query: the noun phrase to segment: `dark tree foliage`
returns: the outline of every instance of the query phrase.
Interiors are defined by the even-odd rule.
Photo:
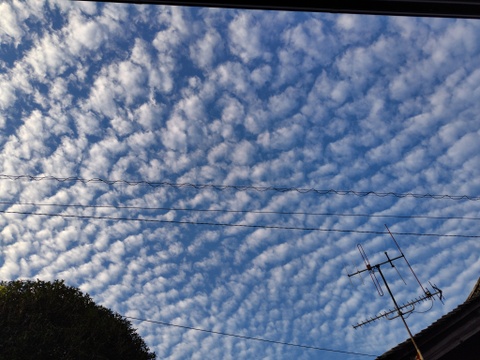
[[[8,360],[21,359],[59,359],[72,360],[76,359],[101,360],[107,359],[118,360],[131,360],[156,359],[155,353],[151,352],[143,340],[136,332],[128,321],[118,314],[104,307],[95,304],[88,294],[84,294],[77,288],[66,286],[63,281],[46,282],[39,280],[35,281],[20,281],[0,282],[0,359]]]

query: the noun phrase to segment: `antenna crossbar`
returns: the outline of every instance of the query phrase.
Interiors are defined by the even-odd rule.
[[[434,295],[438,296],[439,300],[443,303],[443,295],[441,290],[435,285],[430,284],[434,291],[432,292],[426,288],[424,288],[404,254],[395,238],[386,225],[385,226],[389,233],[400,253],[398,257],[390,258],[387,252],[384,252],[387,260],[383,262],[371,265],[365,252],[362,245],[358,244],[357,247],[365,263],[365,268],[354,273],[347,274],[349,278],[356,275],[361,275],[362,272],[368,271],[377,290],[380,296],[384,295],[382,288],[375,274],[377,272],[380,276],[386,289],[388,292],[394,304],[395,308],[384,312],[380,314],[353,325],[354,329],[370,323],[382,318],[386,318],[391,321],[396,318],[400,318],[404,324],[417,353],[417,359],[423,360],[423,357],[405,320],[404,315],[408,314],[414,311],[417,303],[428,300],[434,300]],[[382,265],[388,264],[395,268],[394,261],[401,258],[404,259],[423,292],[422,296],[418,297],[413,300],[402,305],[398,304],[381,269]],[[396,268],[398,274],[404,283],[406,283]]]
[[[438,289],[432,293],[427,290],[428,295],[423,295],[416,298],[411,301],[407,302],[395,309],[390,309],[381,313],[374,317],[372,317],[356,324],[357,325],[353,325],[354,330],[355,329],[385,317],[389,320],[392,320],[400,316],[413,312],[415,308],[415,304],[429,300],[433,300],[435,295],[441,295],[441,291]],[[389,316],[393,314],[395,316]]]

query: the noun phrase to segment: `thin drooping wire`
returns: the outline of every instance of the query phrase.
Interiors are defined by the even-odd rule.
[[[50,203],[20,202],[4,201],[0,201],[0,205],[17,205],[43,207],[62,207],[85,208],[109,208],[114,209],[137,210],[160,211],[175,211],[198,212],[232,213],[241,213],[285,215],[323,216],[352,217],[385,218],[416,219],[449,220],[480,220],[480,217],[458,216],[433,216],[429,215],[375,214],[357,213],[359,214],[347,213],[342,213],[294,212],[259,210],[239,210],[217,209],[180,208],[178,207],[154,207],[142,206],[120,205],[87,205],[72,203],[73,204]]]
[[[264,229],[287,230],[310,231],[367,234],[381,235],[390,234],[386,231],[363,230],[345,229],[336,229],[309,227],[280,226],[272,225],[238,224],[194,221],[182,220],[168,220],[152,218],[143,218],[121,217],[86,215],[50,213],[32,212],[22,211],[0,210],[0,213],[9,214],[27,215],[32,216],[41,216],[95,220],[118,221],[131,221],[138,222],[161,223],[180,225],[198,225],[215,226],[228,227],[251,228]],[[393,232],[392,234],[403,236],[432,237],[447,237],[470,238],[480,238],[480,235],[449,234],[427,233],[403,232]]]
[[[432,309],[433,307],[434,301],[431,297],[430,300],[430,306],[429,308],[422,311],[416,310],[415,308],[414,312],[419,313],[426,313]]]
[[[80,182],[85,184],[92,183],[102,183],[108,185],[144,186],[157,187],[185,188],[202,189],[246,191],[254,191],[263,192],[272,191],[286,193],[284,192],[313,193],[320,195],[351,195],[361,197],[371,196],[382,197],[389,197],[406,198],[408,197],[420,199],[433,199],[438,200],[442,199],[457,200],[479,201],[480,197],[464,195],[434,194],[404,193],[388,192],[366,191],[346,190],[324,189],[306,188],[284,187],[267,186],[237,185],[203,184],[187,183],[161,182],[145,181],[147,180],[132,181],[120,179],[118,180],[113,180],[98,178],[87,179],[78,177],[33,176],[31,175],[16,175],[0,174],[0,180],[9,180],[16,181],[20,180],[33,181]]]
[[[209,333],[217,335],[232,337],[247,340],[265,342],[275,344],[301,348],[320,351],[339,353],[360,356],[376,357],[379,355],[375,355],[349,351],[332,349],[319,347],[285,342],[262,338],[235,334],[204,329],[189,326],[174,324],[166,322],[161,321],[151,320],[134,317],[127,316],[123,316],[124,318],[134,320],[156,324],[166,326],[170,326],[190,330]]]

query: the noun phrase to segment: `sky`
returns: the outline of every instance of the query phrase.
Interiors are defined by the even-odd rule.
[[[387,263],[380,267],[398,303],[405,303],[425,294],[405,262],[406,258],[423,287],[433,290],[429,282],[442,289],[445,299],[419,303],[406,320],[414,334],[464,302],[480,275],[480,45],[478,20],[290,12],[58,1],[8,1],[0,4],[0,279],[61,279],[89,294],[96,302],[127,317],[159,359],[372,359],[409,337],[400,319],[382,319],[354,330],[353,325],[394,307],[377,270],[383,296],[379,295],[368,274],[347,276],[366,267],[357,245],[361,245],[372,266],[396,257],[394,269]],[[403,252],[388,234],[387,225]]]

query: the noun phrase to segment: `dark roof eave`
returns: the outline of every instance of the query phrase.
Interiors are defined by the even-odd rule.
[[[418,343],[426,342],[437,334],[444,332],[451,326],[453,326],[464,319],[469,314],[477,309],[480,309],[480,278],[479,278],[468,298],[465,302],[446,314],[426,328],[421,331],[414,336],[415,341]],[[395,354],[399,354],[406,355],[410,354],[414,355],[414,350],[410,339],[408,339],[376,358],[378,360],[394,358]]]

